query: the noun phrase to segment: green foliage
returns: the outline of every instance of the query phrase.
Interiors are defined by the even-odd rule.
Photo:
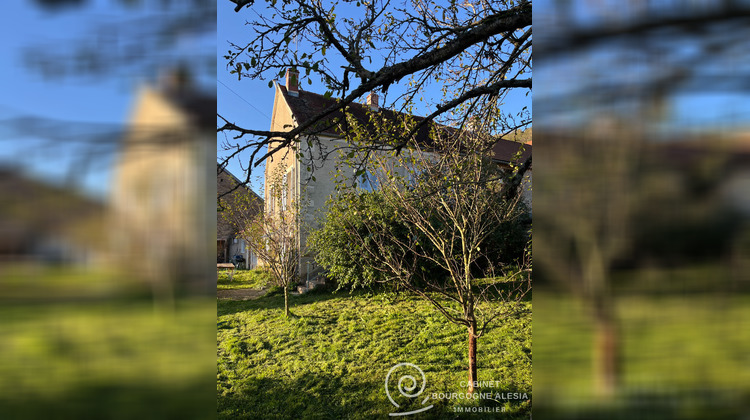
[[[531,227],[531,217],[527,207],[522,201],[512,210],[513,214],[508,220],[500,221],[492,230],[482,248],[486,249],[488,260],[493,261],[501,266],[514,265],[518,264],[524,257],[526,253],[530,253],[529,234]],[[486,262],[477,265],[477,277],[481,277],[481,272],[488,268]]]
[[[361,193],[345,190],[329,203],[321,228],[312,232],[308,238],[308,244],[315,257],[317,263],[328,271],[330,277],[336,280],[339,287],[348,286],[352,288],[371,286],[376,283],[384,283],[389,279],[384,267],[378,267],[369,252],[396,252],[396,250],[382,245],[373,250],[372,234],[368,226],[375,224],[398,240],[408,240],[410,231],[399,218],[397,210],[385,196],[387,192],[380,190],[375,192]],[[434,265],[425,260],[419,260],[418,265],[418,272],[424,275],[430,274],[445,276]],[[413,260],[417,257],[413,254],[401,256],[405,259]],[[361,241],[352,241],[352,235],[365,239]]]
[[[316,263],[327,269],[331,278],[335,278],[339,286],[349,285],[353,287],[361,286],[385,280],[383,276],[368,263],[368,257],[360,244],[351,242],[348,238],[350,230],[365,235],[361,218],[366,212],[370,218],[374,216],[386,223],[394,217],[393,211],[382,203],[378,196],[374,194],[364,194],[360,196],[353,193],[340,194],[338,200],[331,203],[328,208],[321,228],[312,232],[308,238],[308,244],[311,250],[315,255]]]
[[[330,201],[320,228],[309,235],[308,244],[318,264],[326,269],[339,286],[368,287],[376,283],[388,282],[388,267],[379,266],[370,253],[403,252],[403,248],[388,245],[382,241],[375,242],[375,236],[386,236],[403,243],[413,239],[420,252],[437,253],[430,241],[413,232],[399,216],[399,210],[394,204],[395,200],[388,198],[389,190],[383,189],[371,192],[361,193],[346,190]],[[521,202],[513,210],[513,215],[506,220],[496,224],[480,247],[486,258],[476,262],[473,270],[476,277],[481,277],[493,268],[510,264],[519,265],[527,245],[530,218],[526,207]],[[412,283],[417,286],[423,286],[423,279],[447,279],[448,273],[436,264],[413,253],[400,254],[400,259],[410,261],[414,268]],[[439,226],[440,220],[433,217],[434,226]],[[376,233],[371,226],[380,227]],[[355,237],[362,240],[351,240]]]

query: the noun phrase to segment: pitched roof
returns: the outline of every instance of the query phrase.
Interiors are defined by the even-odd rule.
[[[218,191],[219,195],[220,194],[227,191],[235,186],[235,185],[254,195],[263,204],[263,199],[243,182],[241,181],[233,174],[226,168],[222,168],[221,166],[217,161],[217,183],[222,184],[223,191]]]
[[[521,157],[516,161],[521,162],[526,161],[532,154],[532,145],[500,139],[493,147],[493,156],[495,160],[508,164],[515,161],[515,155],[522,149]]]
[[[300,124],[310,119],[328,107],[336,103],[337,99],[332,97],[328,97],[312,92],[300,90],[297,96],[289,95],[285,86],[277,84],[296,121]],[[494,158],[499,162],[507,164],[511,162],[522,146],[524,148],[520,161],[525,161],[531,154],[533,147],[529,144],[524,144],[512,141],[501,139],[493,147]],[[335,120],[340,119],[344,114],[340,111],[336,111],[319,125],[312,129],[321,134],[340,138],[343,134],[339,127],[335,124]],[[352,103],[349,107],[350,114],[361,124],[371,125],[367,105]],[[422,144],[430,144],[430,125],[423,125],[416,134],[416,141]],[[387,120],[396,121],[398,117],[406,114],[382,108],[377,113]],[[425,117],[411,116],[418,122],[422,121]],[[450,127],[440,126],[450,130]]]
[[[197,128],[214,130],[216,127],[216,117],[217,99],[215,95],[212,96],[195,90],[190,89],[188,90],[169,92],[164,92],[165,97],[185,113]]]

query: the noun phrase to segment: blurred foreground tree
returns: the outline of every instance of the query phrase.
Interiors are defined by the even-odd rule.
[[[608,132],[600,137],[593,135],[573,139],[544,137],[548,148],[541,161],[549,175],[536,177],[535,183],[538,235],[534,251],[538,265],[549,278],[562,284],[589,304],[588,309],[595,326],[594,361],[595,382],[597,389],[608,395],[612,394],[620,380],[621,363],[620,350],[620,331],[611,281],[613,262],[627,253],[632,245],[633,213],[643,190],[640,181],[643,175],[637,162],[639,145],[624,133]]]
[[[690,139],[691,130],[708,131],[732,123],[719,110],[707,105],[690,107],[690,100],[711,101],[728,93],[747,99],[750,88],[747,67],[750,57],[747,41],[750,37],[750,1],[691,1],[676,8],[674,2],[592,2],[581,0],[549,0],[534,20],[546,29],[538,37],[536,51],[542,62],[536,77],[539,88],[535,100],[536,143],[546,145],[537,151],[538,172],[535,179],[536,261],[544,275],[561,283],[569,292],[581,298],[589,308],[595,328],[595,391],[610,398],[621,389],[623,368],[621,361],[623,344],[617,308],[618,295],[611,284],[618,260],[640,253],[638,238],[654,238],[653,232],[643,232],[657,220],[678,219],[655,205],[670,199],[686,212],[688,199],[656,190],[662,184],[682,177],[664,170],[681,157],[668,149],[666,142],[680,143]],[[696,121],[711,121],[715,126],[700,126]],[[647,214],[650,223],[637,223]],[[684,109],[691,109],[690,115],[678,115]],[[702,136],[704,141],[718,136]],[[664,242],[678,242],[667,237]]]

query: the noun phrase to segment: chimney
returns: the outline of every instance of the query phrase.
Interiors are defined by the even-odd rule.
[[[287,91],[289,95],[297,97],[299,91],[298,84],[299,72],[293,68],[288,68],[286,74],[286,85]]]
[[[379,111],[379,99],[378,95],[374,93],[369,93],[371,94],[368,94],[366,102],[372,111]]]
[[[160,76],[159,85],[162,91],[173,94],[179,94],[183,93],[191,88],[192,82],[190,72],[184,65],[181,65],[176,67],[163,70]]]

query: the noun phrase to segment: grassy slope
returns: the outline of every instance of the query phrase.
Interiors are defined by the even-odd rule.
[[[426,302],[390,294],[379,295],[318,293],[292,298],[293,318],[283,318],[283,296],[274,295],[251,301],[218,301],[218,409],[220,418],[382,418],[393,412],[402,412],[422,408],[421,399],[432,392],[464,392],[461,382],[466,380],[466,330],[449,323]],[[531,398],[531,305],[525,304],[524,313],[496,324],[496,328],[479,340],[478,355],[479,379],[500,381],[501,387],[489,389],[494,392],[527,392]],[[389,369],[398,362],[412,362],[423,369],[428,383],[419,402],[400,401],[400,410],[390,404],[384,389],[384,380]],[[454,418],[453,405],[506,406],[507,412],[502,418],[528,418],[530,401],[498,402],[489,401],[475,402],[430,400],[436,407],[412,418]],[[472,418],[497,418],[497,413],[487,415],[473,414]]]
[[[136,298],[148,293],[131,284],[116,284],[117,277],[109,274],[70,269],[49,269],[41,267],[30,273],[17,270],[0,276],[0,389],[0,419],[42,418],[71,419],[95,418],[122,419],[211,418],[214,414],[213,374],[215,367],[214,327],[215,300],[211,298],[176,299],[174,308],[158,304],[147,298]]]
[[[221,290],[251,288],[260,288],[268,285],[270,278],[267,272],[260,270],[236,270],[230,281],[228,272],[223,270],[218,273],[217,285],[217,289]]]
[[[737,418],[738,402],[750,398],[750,333],[750,297],[745,295],[725,295],[675,294],[660,296],[625,296],[618,298],[617,309],[621,320],[623,369],[622,393],[612,407],[623,419],[634,415],[633,408],[650,413],[648,418]],[[569,296],[546,293],[536,290],[534,298],[534,384],[538,408],[556,407],[561,418],[590,418],[582,413],[592,409],[591,418],[615,418],[612,412],[597,412],[599,404],[592,393],[594,388],[592,367],[593,328],[584,306]]]

